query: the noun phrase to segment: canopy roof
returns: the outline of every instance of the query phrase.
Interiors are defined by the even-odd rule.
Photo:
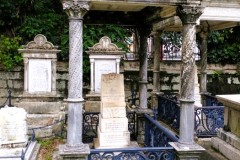
[[[153,25],[153,30],[176,31],[181,31],[182,25],[180,20],[178,16],[176,16],[176,6],[184,4],[197,5],[205,7],[204,11],[202,15],[199,19],[199,24],[203,21],[207,22],[211,30],[217,30],[237,26],[240,24],[240,5],[239,0],[176,0],[90,0],[90,10],[85,18],[85,23],[90,24],[111,24],[113,23],[123,25],[144,25],[142,24]]]

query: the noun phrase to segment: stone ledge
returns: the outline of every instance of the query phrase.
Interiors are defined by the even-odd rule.
[[[240,158],[240,151],[238,150],[234,147],[222,140],[221,139],[216,137],[212,137],[212,144],[213,148],[214,148],[221,153],[226,157],[231,160],[239,160]]]

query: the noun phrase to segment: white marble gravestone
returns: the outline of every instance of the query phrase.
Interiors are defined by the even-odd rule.
[[[99,43],[97,43],[92,47],[89,48],[89,52],[88,50],[87,52],[89,55],[91,66],[91,93],[100,93],[100,88],[101,76],[102,74],[115,73],[119,73],[120,64],[120,60],[124,53],[125,53],[122,49],[117,47],[115,44],[111,43],[111,41],[109,37],[105,36],[100,39]]]
[[[95,139],[94,146],[96,148],[117,148],[128,147],[130,144],[130,133],[128,130],[128,120],[126,116],[126,104],[124,100],[125,95],[124,90],[123,75],[121,74],[112,73],[108,74],[104,74],[102,75],[101,86],[101,113],[99,118],[98,137],[99,138]]]
[[[58,48],[52,44],[53,43],[47,41],[46,37],[43,35],[39,34],[35,36],[34,41],[29,42],[23,49],[19,49],[19,52],[23,53],[24,65],[24,94],[27,95],[40,95],[38,94],[47,95],[56,95],[56,69],[57,53],[61,51],[56,49]]]
[[[11,107],[8,107],[0,109],[0,148],[4,148],[9,147],[9,148],[14,146],[23,147],[26,145],[28,139],[27,132],[27,122],[26,124],[27,112],[22,108]]]
[[[90,79],[91,79],[90,89],[90,93],[86,95],[85,111],[90,112],[95,111],[93,112],[100,111],[100,105],[101,107],[100,101],[101,81],[101,75],[104,74],[113,73],[117,73],[117,75],[120,71],[120,60],[123,56],[125,52],[120,48],[118,48],[115,44],[111,43],[111,41],[109,37],[105,36],[100,39],[99,43],[96,43],[92,48],[91,46],[87,52],[89,55],[91,66],[91,75]]]

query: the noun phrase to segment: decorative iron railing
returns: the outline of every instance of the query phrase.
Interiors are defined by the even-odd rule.
[[[93,139],[96,138],[97,138],[97,130],[99,122],[99,116],[100,112],[85,112],[83,115],[83,142],[85,143],[89,143],[93,142]],[[136,113],[134,112],[127,112],[128,124],[128,129],[130,133],[131,139],[132,140],[136,140],[137,134],[137,127]]]
[[[180,120],[180,112],[179,101],[178,103],[176,95],[159,95],[158,98],[158,116],[159,120],[160,120],[171,126],[174,130],[178,131],[179,130]]]
[[[104,149],[91,149],[90,151],[90,155],[88,155],[88,160],[174,160],[175,155],[174,154],[174,149],[171,147],[153,147],[155,148],[149,147],[146,147],[142,148],[124,148]]]
[[[208,94],[204,94],[205,98],[205,102],[206,102],[205,106],[223,106],[223,104],[219,102],[218,101],[216,97]]]
[[[212,106],[206,106],[195,108],[195,130],[196,136],[201,137],[207,137],[216,136],[218,127],[219,128],[223,128],[224,118],[224,107],[219,105],[221,105],[214,96],[206,95],[206,100],[207,104],[209,104]],[[171,95],[159,95],[158,98],[158,118],[165,123],[177,131],[179,130],[180,118],[180,109],[179,105],[180,105],[175,96]]]
[[[207,137],[216,136],[217,134],[217,130],[218,128],[222,128],[224,124],[224,106],[207,106],[205,107],[199,107],[195,109],[195,132],[198,137]]]
[[[165,147],[169,146],[168,142],[177,142],[178,140],[177,136],[172,132],[168,129],[161,125],[160,124],[157,120],[154,119],[150,116],[146,114],[145,115],[145,143],[144,141],[145,146],[150,147]]]

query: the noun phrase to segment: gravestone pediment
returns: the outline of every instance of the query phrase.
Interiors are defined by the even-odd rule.
[[[111,43],[111,39],[109,37],[105,36],[101,38],[98,44],[97,42],[93,47],[89,47],[89,51],[87,53],[91,54],[92,53],[96,53],[96,52],[100,54],[101,53],[107,54],[105,53],[113,54],[117,52],[118,53],[122,54],[125,52],[120,48],[118,48],[116,44]]]
[[[24,49],[43,49],[48,50],[57,49],[57,46],[54,46],[51,42],[47,41],[47,39],[44,35],[40,34],[39,34],[35,36],[34,41],[29,42],[25,47],[24,45]]]

